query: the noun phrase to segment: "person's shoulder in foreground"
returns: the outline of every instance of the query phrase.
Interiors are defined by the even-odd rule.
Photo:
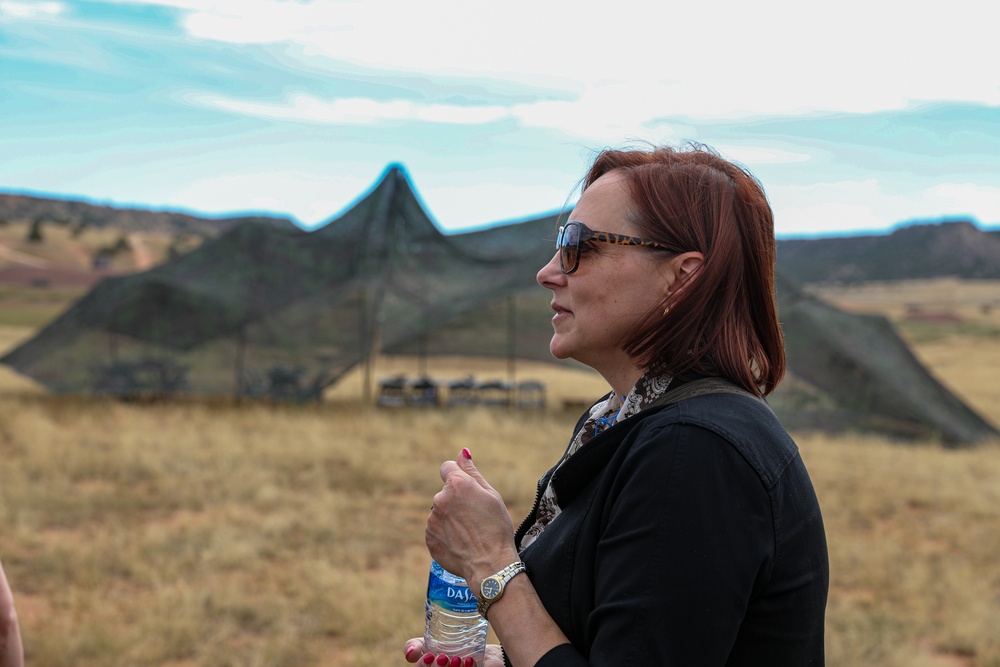
[[[23,649],[18,620],[14,604],[13,595],[5,574],[2,563],[0,563],[0,667],[23,667]]]

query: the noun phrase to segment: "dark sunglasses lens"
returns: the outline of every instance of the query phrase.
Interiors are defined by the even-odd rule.
[[[580,260],[580,225],[571,223],[563,227],[563,231],[560,236],[559,253],[559,262],[564,273],[572,273],[576,268],[577,264]]]
[[[571,273],[577,266],[579,258],[579,244],[580,230],[578,225],[574,224],[568,224],[562,228],[559,239],[559,248],[560,254],[561,270],[566,273]]]

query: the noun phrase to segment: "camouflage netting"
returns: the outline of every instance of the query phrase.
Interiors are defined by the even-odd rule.
[[[787,365],[792,376],[780,387],[771,403],[787,425],[822,428],[826,430],[860,429],[881,431],[901,436],[935,437],[952,446],[976,442],[999,435],[995,429],[938,382],[916,358],[884,316],[848,314],[805,294],[779,275],[777,285],[779,314],[786,341]]]
[[[491,356],[553,361],[547,350],[551,329],[548,292],[535,284],[535,273],[551,256],[557,217],[549,216],[452,236],[441,234],[421,206],[403,170],[390,166],[373,190],[342,216],[313,232],[248,222],[194,251],[144,273],[106,279],[32,339],[0,360],[57,393],[140,395],[257,396],[301,400],[314,399],[356,365],[379,354]],[[997,432],[931,378],[884,320],[848,315],[801,294],[795,287],[783,283],[779,289],[780,310],[789,348],[789,367],[795,377],[775,395],[775,408],[787,422],[803,427],[874,428],[903,435],[935,433],[950,443],[970,443]]]
[[[248,222],[188,254],[140,274],[106,279],[33,339],[1,360],[57,393],[189,393],[199,395],[262,395],[292,398],[314,398],[361,361],[376,353],[426,351],[431,354],[506,355],[511,346],[527,351],[532,346],[508,344],[506,327],[494,331],[492,322],[457,323],[459,331],[434,330],[464,314],[481,312],[505,321],[530,299],[516,294],[534,285],[534,273],[550,252],[555,218],[545,218],[527,226],[540,233],[537,238],[491,243],[491,234],[473,233],[460,241],[442,234],[424,212],[401,168],[390,168],[374,189],[343,216],[313,233]],[[547,321],[545,307],[531,311]]]

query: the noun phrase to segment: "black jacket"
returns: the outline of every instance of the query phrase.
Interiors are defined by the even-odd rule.
[[[824,616],[828,586],[828,560],[824,529],[817,499],[795,444],[765,403],[742,394],[709,394],[666,406],[649,408],[594,437],[560,468],[552,480],[562,513],[521,554],[542,603],[572,643],[552,649],[536,664],[540,667],[571,665],[757,666],[795,667],[824,665]],[[517,544],[534,519],[535,508],[517,532]],[[538,482],[541,490],[552,474],[551,470]]]

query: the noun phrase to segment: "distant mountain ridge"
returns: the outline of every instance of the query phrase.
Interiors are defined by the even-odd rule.
[[[984,230],[966,219],[902,226],[887,234],[879,234],[808,239],[778,239],[778,269],[798,283],[855,282],[951,277],[970,279],[1000,279],[1000,230]],[[215,218],[179,212],[116,207],[69,199],[61,199],[0,192],[0,222],[35,222],[117,229],[125,233],[164,233],[176,236],[193,235],[212,239],[245,222],[253,222],[289,229],[299,229],[289,218],[265,216],[236,216]],[[480,236],[472,232],[468,239],[503,244],[503,231]],[[546,217],[543,225],[554,226],[555,221]]]
[[[888,234],[810,239],[778,240],[777,264],[780,271],[801,283],[886,281],[946,277],[970,279],[1000,279],[1000,231],[983,230],[967,219],[927,224],[916,224],[900,227]]]
[[[251,221],[285,227],[296,227],[289,218],[265,216],[235,216],[214,218],[172,211],[161,211],[96,204],[80,200],[51,198],[29,195],[0,192],[0,222],[32,222],[39,220],[44,224],[53,223],[119,229],[124,232],[164,233],[174,235],[194,234],[208,238],[216,237],[242,222]]]

